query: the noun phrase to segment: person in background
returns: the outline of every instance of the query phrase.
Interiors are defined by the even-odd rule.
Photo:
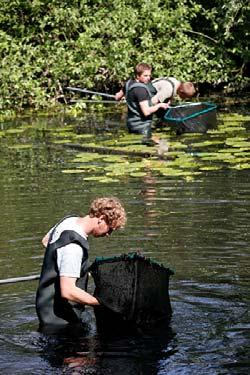
[[[156,90],[156,94],[153,96],[152,101],[154,103],[165,102],[171,100],[176,96],[178,95],[181,99],[187,99],[193,97],[196,91],[194,86],[192,82],[182,82],[173,77],[165,77],[161,78],[154,79],[151,83]]]
[[[178,96],[182,99],[189,99],[194,96],[196,91],[194,86],[192,82],[182,82],[173,77],[163,77],[155,79],[151,82],[153,87],[155,88],[156,92],[152,99],[152,103],[166,102],[170,103],[174,97]],[[162,120],[165,114],[164,110],[160,109],[156,114],[159,120]]]
[[[90,205],[89,213],[85,217],[77,216],[69,216],[64,218],[55,225],[45,236],[42,240],[43,245],[46,247],[39,284],[36,296],[36,309],[40,324],[40,328],[49,327],[60,327],[81,322],[81,317],[84,310],[84,305],[94,306],[99,305],[98,300],[86,291],[87,285],[88,255],[89,246],[88,241],[89,234],[96,237],[110,236],[112,232],[125,225],[126,221],[126,213],[119,199],[112,197],[104,197],[102,198],[96,198]]]
[[[132,133],[142,134],[147,142],[151,137],[151,131],[152,115],[160,109],[164,110],[168,108],[169,104],[158,101],[158,103],[153,103],[152,98],[157,93],[150,83],[151,79],[151,75],[152,69],[151,65],[144,63],[139,63],[135,68],[135,75],[134,79],[129,79],[125,84],[124,88],[119,91],[115,96],[115,100],[121,100],[125,96],[128,109],[127,120],[127,127],[129,132]]]

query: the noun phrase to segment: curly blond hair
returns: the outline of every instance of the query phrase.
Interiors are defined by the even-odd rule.
[[[126,224],[127,219],[125,210],[122,204],[118,198],[114,197],[100,197],[102,198],[97,198],[93,200],[90,206],[89,215],[91,217],[99,217],[103,215],[106,217],[106,220],[109,226],[115,229],[122,227]]]

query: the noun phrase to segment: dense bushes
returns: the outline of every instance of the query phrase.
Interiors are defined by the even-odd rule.
[[[39,108],[53,104],[60,93],[61,88],[68,84],[113,92],[117,89],[120,82],[132,74],[134,65],[142,60],[153,64],[155,76],[170,75],[199,82],[207,82],[215,85],[224,81],[228,87],[244,86],[248,82],[246,77],[249,58],[249,36],[248,21],[250,5],[243,0],[216,0],[211,3],[204,0],[97,0],[8,0],[0,0],[1,11],[0,20],[1,85],[0,100],[0,109],[32,107]]]

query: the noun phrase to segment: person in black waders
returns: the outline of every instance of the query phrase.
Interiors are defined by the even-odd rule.
[[[135,68],[135,78],[127,81],[125,85],[115,96],[115,100],[121,100],[125,96],[128,109],[127,120],[127,128],[130,133],[141,134],[143,135],[143,142],[147,143],[151,138],[151,131],[152,115],[160,109],[167,109],[170,104],[160,102],[154,105],[151,99],[157,92],[150,82],[152,69],[151,65],[144,63],[139,63]]]
[[[169,106],[172,99],[177,95],[182,99],[192,98],[196,91],[192,82],[182,82],[173,77],[165,77],[157,78],[151,81],[151,77],[152,69],[151,65],[144,63],[140,63],[135,68],[135,79],[128,80],[120,91],[115,94],[115,99],[118,101],[125,97],[128,109],[127,122],[127,127],[130,133],[143,134],[145,139],[151,139],[151,133],[152,115],[155,113],[159,119],[164,116],[166,110]],[[149,142],[150,145],[153,142]]]
[[[64,218],[55,225],[45,236],[42,241],[43,245],[46,247],[39,284],[36,296],[36,309],[40,324],[40,329],[53,328],[61,328],[71,324],[80,323],[82,314],[84,310],[84,305],[94,306],[99,305],[98,299],[86,292],[87,284],[88,254],[89,247],[88,240],[89,235],[97,237],[109,236],[115,230],[125,225],[126,221],[126,213],[120,201],[114,197],[105,197],[103,198],[97,198],[91,203],[88,215],[83,217],[77,216],[69,216]]]

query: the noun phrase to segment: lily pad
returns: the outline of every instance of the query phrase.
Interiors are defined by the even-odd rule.
[[[131,177],[143,177],[147,175],[147,173],[145,172],[133,172],[129,174]]]
[[[81,164],[80,166],[76,166],[76,168],[83,171],[87,173],[90,172],[96,172],[103,171],[103,167],[102,166],[98,166],[93,164],[89,164],[83,165]]]
[[[31,144],[16,144],[18,145],[14,145],[7,147],[10,149],[23,150],[32,148],[34,146]]]
[[[84,177],[84,180],[89,181],[101,181],[99,180],[104,179],[104,177],[96,176],[90,176],[88,177]]]
[[[177,141],[178,142],[171,142],[170,148],[171,146],[171,150],[182,149],[186,149],[188,146],[187,145]]]
[[[63,139],[61,140],[54,140],[53,143],[56,144],[64,144],[69,143],[72,141],[68,139]]]
[[[92,139],[93,137],[93,135],[91,134],[79,134],[75,135],[75,138],[78,139]]]
[[[234,169],[241,170],[246,169],[250,169],[250,163],[247,163],[243,164],[238,164],[232,167]]]
[[[113,182],[111,183],[117,182],[121,181],[120,180],[112,178],[106,177],[102,178],[101,177],[98,181],[101,183],[109,183]]]
[[[229,145],[233,145],[235,142],[239,142],[246,141],[247,139],[246,137],[238,136],[238,137],[236,136],[234,137],[226,138],[225,143]]]
[[[20,128],[16,129],[12,128],[14,129],[9,129],[5,130],[5,133],[8,134],[20,134],[24,132],[26,130],[24,129],[18,129]]]
[[[107,155],[109,156],[104,156],[102,160],[106,162],[110,162],[113,163],[117,162],[118,163],[122,163],[124,162],[124,158],[122,156],[116,155]]]
[[[236,141],[234,142],[226,140],[226,142],[225,143],[229,145],[237,148],[248,149],[250,150],[250,142],[242,140],[243,141]]]
[[[201,171],[213,171],[222,169],[222,167],[214,165],[210,166],[203,166],[198,169]]]
[[[61,173],[70,174],[76,174],[85,173],[85,170],[77,169],[66,169],[61,171],[63,172]]]
[[[227,148],[219,150],[218,149],[218,153],[227,153],[225,154],[231,153],[235,153],[236,149],[235,148],[231,148],[227,147]]]
[[[239,127],[233,126],[235,127],[224,127],[221,129],[221,133],[237,132],[245,130],[246,129],[242,126],[237,126]]]
[[[222,144],[225,142],[218,140],[213,140],[211,141],[207,140],[207,141],[196,143],[193,144],[194,147],[204,147],[218,145]]]
[[[102,159],[103,156],[98,153],[91,153],[87,152],[85,153],[81,153],[77,154],[75,159],[71,160],[74,162],[88,162],[100,159]]]
[[[163,169],[160,171],[162,175],[167,176],[191,176],[199,173],[195,172],[189,171],[184,171],[180,169],[176,169],[166,168],[167,169]]]

